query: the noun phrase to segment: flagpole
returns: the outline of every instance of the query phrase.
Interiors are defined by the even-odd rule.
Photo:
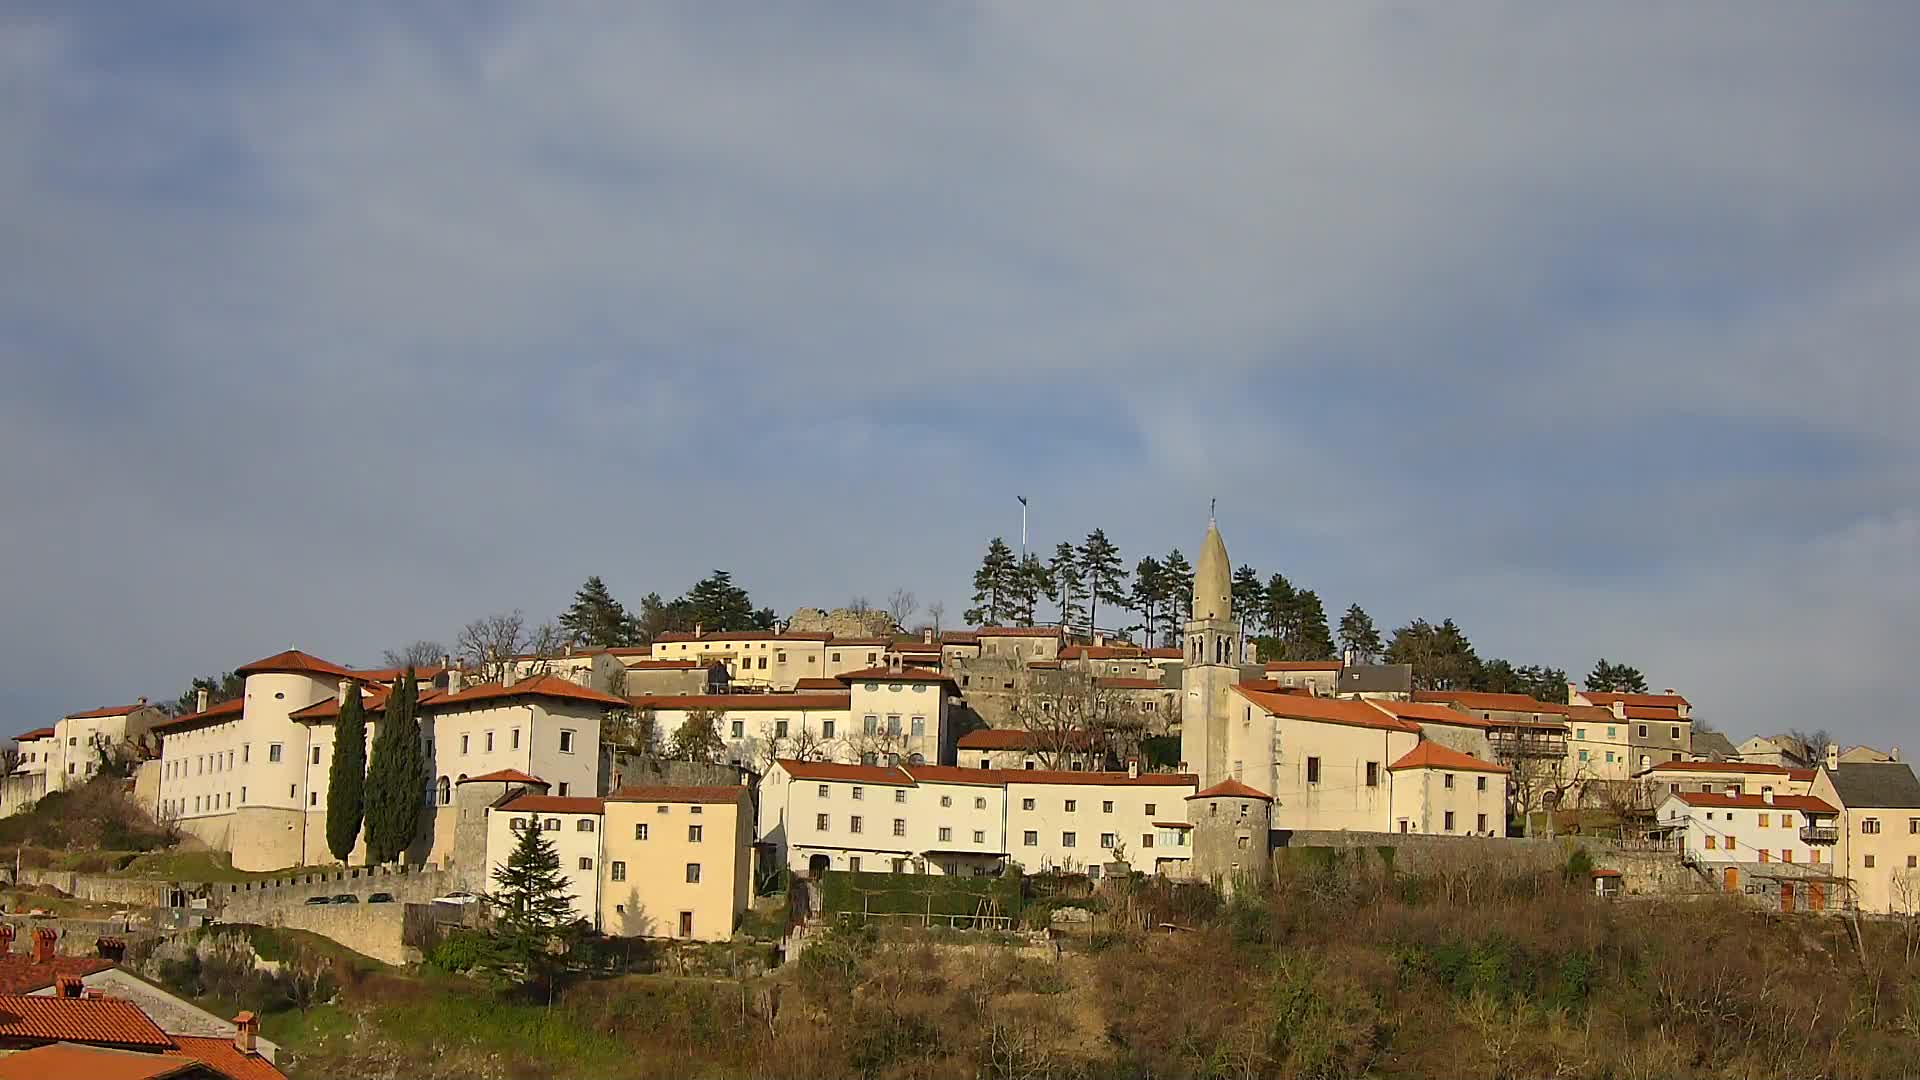
[[[1021,506],[1021,556],[1023,564],[1027,556],[1028,534],[1028,501],[1024,495],[1018,495],[1017,498]]]

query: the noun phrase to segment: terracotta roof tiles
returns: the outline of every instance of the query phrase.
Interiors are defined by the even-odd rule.
[[[55,1042],[0,1057],[0,1080],[160,1080],[189,1074],[211,1064],[169,1053],[156,1053],[104,1048],[66,1042]]]
[[[108,707],[102,707],[65,715],[65,719],[80,719],[109,718],[129,715],[142,709],[153,707],[143,700],[133,704]]]
[[[0,995],[25,995],[53,987],[60,976],[83,977],[116,967],[112,961],[91,957],[56,956],[49,962],[35,962],[29,953],[0,953]]]
[[[1441,704],[1372,699],[1365,699],[1366,703],[1403,720],[1419,723],[1433,723],[1474,728],[1482,731],[1490,728],[1491,724],[1477,716]]]
[[[1227,779],[1187,797],[1188,801],[1204,798],[1223,797],[1253,798],[1271,802],[1273,797],[1235,779]]]
[[[1296,719],[1419,734],[1419,724],[1389,714],[1364,702],[1333,698],[1322,698],[1273,692],[1251,684],[1241,683],[1232,688],[1255,705],[1274,715]]]
[[[604,799],[590,797],[554,796],[527,793],[521,794],[498,806],[498,810],[540,813],[598,814],[604,813]]]
[[[1680,799],[1690,806],[1764,810],[1776,809],[1791,810],[1815,814],[1837,814],[1839,810],[1822,800],[1811,796],[1775,794],[1769,802],[1763,795],[1731,795],[1721,792],[1677,792],[1668,796]]]
[[[904,771],[896,767],[887,767],[779,759],[775,762],[796,780],[810,780],[845,781],[903,786],[913,786],[913,779]]]
[[[510,768],[493,771],[482,775],[463,778],[459,783],[495,782],[500,783],[520,783],[538,785],[544,788],[550,786],[547,782],[520,770]]]
[[[1522,694],[1473,691],[1419,691],[1414,694],[1414,701],[1459,705],[1478,710],[1566,715],[1567,704],[1541,701]]]
[[[1415,748],[1387,767],[1391,771],[1427,768],[1505,774],[1511,773],[1511,769],[1478,758],[1429,740],[1422,740]]]
[[[843,689],[836,693],[779,693],[757,694],[677,695],[642,695],[629,698],[628,702],[634,709],[708,709],[725,712],[781,710],[829,710],[850,708],[850,691]]]
[[[171,1047],[173,1042],[145,1013],[130,1001],[108,997],[88,997],[72,998],[30,995],[0,995],[0,1040],[44,1040],[50,1042],[80,1042],[159,1050]]]
[[[46,727],[23,733],[15,737],[17,741],[22,742],[54,737],[54,728]]]
[[[232,699],[212,705],[204,712],[189,714],[153,724],[150,730],[164,732],[170,730],[183,729],[205,723],[214,723],[227,721],[239,718],[244,710],[244,698],[237,697]]]
[[[236,668],[236,674],[243,676],[262,673],[285,673],[315,675],[328,675],[338,678],[348,678],[355,677],[353,672],[346,668],[295,649],[290,649]]]
[[[560,676],[546,674],[507,685],[484,684],[466,689],[454,694],[441,694],[430,698],[423,696],[419,703],[422,709],[458,707],[523,697],[538,697],[625,708],[628,700],[578,685]]]
[[[178,1049],[167,1051],[168,1055],[189,1058],[203,1063],[232,1080],[287,1080],[285,1074],[258,1053],[244,1053],[235,1046],[230,1038],[181,1035],[173,1035]]]

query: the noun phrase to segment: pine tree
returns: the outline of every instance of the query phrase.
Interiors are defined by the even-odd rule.
[[[1007,616],[1015,626],[1034,626],[1040,600],[1047,592],[1049,575],[1045,564],[1034,555],[1028,554],[1014,571],[1009,587]]]
[[[639,639],[639,623],[612,595],[600,577],[590,576],[576,593],[572,604],[558,619],[571,642],[577,645],[597,647],[616,647],[637,644]]]
[[[1163,566],[1157,558],[1148,555],[1140,560],[1134,572],[1131,602],[1132,608],[1141,615],[1143,621],[1144,641],[1149,648],[1154,644],[1155,627],[1164,607],[1167,591],[1166,574]]]
[[[1194,569],[1180,550],[1174,547],[1163,562],[1168,587],[1171,592],[1170,621],[1175,624],[1174,630],[1184,633],[1179,625],[1191,619]]]
[[[366,725],[360,684],[356,681],[350,684],[346,698],[341,707],[335,731],[333,756],[329,767],[326,834],[329,851],[343,863],[348,862],[360,832],[363,820],[366,776]]]
[[[1262,612],[1265,616],[1262,623],[1267,633],[1276,638],[1285,653],[1297,644],[1300,613],[1298,609],[1299,595],[1293,585],[1281,574],[1276,573],[1270,578],[1261,595]],[[1278,659],[1298,659],[1284,654]]]
[[[508,859],[492,873],[494,888],[485,897],[495,916],[485,952],[476,968],[500,988],[530,984],[549,986],[572,966],[568,946],[577,917],[555,845],[543,835],[537,816],[529,819]]]
[[[1096,529],[1086,537],[1080,550],[1081,568],[1089,602],[1087,623],[1089,641],[1093,635],[1098,608],[1102,601],[1117,607],[1126,602],[1125,588],[1127,579],[1118,548],[1108,540],[1102,529]]]
[[[668,756],[673,760],[710,763],[717,761],[725,751],[726,745],[720,731],[718,714],[711,710],[697,708],[689,711],[686,717],[669,739]]]
[[[1080,567],[1079,554],[1071,543],[1062,541],[1057,546],[1053,557],[1047,565],[1048,577],[1047,598],[1058,606],[1060,625],[1071,628],[1084,610],[1083,576]]]
[[[1325,660],[1334,658],[1334,645],[1323,604],[1315,590],[1305,589],[1297,592],[1292,609],[1293,636],[1288,645],[1288,660]]]
[[[1250,634],[1256,633],[1269,625],[1270,617],[1258,571],[1249,565],[1243,565],[1233,572],[1231,587],[1231,599],[1235,615],[1244,631]]]
[[[1356,661],[1360,663],[1371,663],[1383,650],[1382,639],[1371,618],[1358,604],[1352,604],[1340,622],[1340,637],[1342,648],[1353,653]]]
[[[690,626],[699,626],[705,631],[730,631],[771,629],[775,620],[770,608],[754,609],[748,591],[733,583],[730,572],[715,569],[712,574],[698,582],[675,604],[681,607],[677,617]]]
[[[1637,693],[1647,693],[1648,687],[1644,675],[1637,669],[1625,664],[1616,664],[1602,658],[1596,664],[1586,681],[1586,689],[1598,692]]]
[[[1015,584],[1013,579],[1019,568],[1014,554],[1001,537],[995,537],[989,543],[982,565],[973,578],[974,589],[973,600],[976,606],[963,613],[963,618],[971,624],[983,626],[999,626],[1009,621],[1010,600]]]
[[[1481,673],[1481,664],[1470,643],[1450,618],[1437,627],[1424,620],[1418,619],[1396,631],[1384,655],[1388,663],[1412,665],[1416,688],[1426,690],[1468,689],[1476,685]]]
[[[402,856],[414,839],[427,787],[425,761],[416,713],[416,672],[410,667],[389,695],[367,774],[365,840],[369,866],[390,862]]]

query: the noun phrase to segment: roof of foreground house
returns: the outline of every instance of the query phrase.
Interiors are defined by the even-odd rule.
[[[1505,774],[1510,773],[1512,769],[1489,762],[1429,740],[1423,740],[1409,752],[1388,766],[1390,771],[1423,768],[1430,768]]]
[[[351,678],[360,677],[349,669],[295,649],[290,649],[244,665],[234,670],[236,674],[242,676],[265,673],[284,673],[314,675],[328,675],[340,678]]]
[[[1290,718],[1418,734],[1420,730],[1418,724],[1386,713],[1366,702],[1333,698],[1322,698],[1271,691],[1255,684],[1239,683],[1232,688],[1255,705],[1274,715]]]
[[[35,962],[30,952],[8,952],[0,955],[0,995],[25,995],[53,987],[60,977],[83,977],[116,967],[114,962],[95,957],[55,956],[48,961]]]
[[[89,1080],[158,1080],[190,1074],[209,1064],[196,1059],[167,1053],[157,1053],[105,1048],[67,1042],[55,1042],[0,1057],[0,1080],[48,1080],[52,1078],[69,1078]]]
[[[1386,712],[1400,719],[1416,723],[1434,723],[1485,730],[1492,726],[1489,722],[1469,713],[1440,704],[1421,702],[1406,702],[1384,699],[1366,699],[1365,704]]]
[[[1270,802],[1273,801],[1271,796],[1234,779],[1227,779],[1187,797],[1189,801],[1197,799],[1220,797],[1254,798]]]
[[[1668,761],[1654,764],[1645,772],[1673,772],[1747,774],[1760,775],[1791,776],[1795,771],[1783,766],[1765,763],[1733,761]]]
[[[1836,814],[1838,809],[1818,798],[1804,795],[1775,795],[1770,799],[1763,795],[1753,794],[1732,795],[1721,792],[1674,792],[1667,797],[1678,799],[1690,806],[1720,808],[1768,810],[1773,809],[1796,810],[1807,813]]]
[[[213,705],[204,711],[180,716],[172,719],[153,724],[150,730],[162,732],[190,727],[205,723],[215,723],[238,718],[244,711],[244,697],[236,697]]]
[[[518,795],[495,808],[504,811],[537,812],[581,814],[603,814],[605,800],[593,797],[553,796],[527,793]]]
[[[16,741],[22,742],[48,738],[52,738],[56,732],[50,727],[44,727],[23,733],[15,737]]]
[[[550,786],[547,782],[520,770],[508,768],[494,771],[482,775],[463,778],[458,783],[472,783],[487,782],[532,784],[546,787]]]
[[[1658,694],[1582,691],[1579,693],[1595,705],[1609,706],[1616,702],[1632,707],[1675,708],[1691,704],[1680,694]]]
[[[1450,690],[1446,691],[1419,691],[1414,694],[1414,701],[1459,705],[1466,708],[1482,710],[1565,715],[1568,708],[1567,704],[1541,701],[1524,694]]]
[[[51,1042],[73,1041],[162,1050],[172,1047],[172,1040],[134,1002],[112,997],[70,997],[26,995],[0,995],[0,1039],[41,1039]]]
[[[1716,756],[1721,760],[1726,760],[1737,754],[1737,750],[1727,736],[1719,732],[1695,730],[1691,738],[1692,752],[1705,755]]]
[[[639,710],[654,709],[678,710],[709,709],[722,712],[821,709],[828,710],[850,708],[850,691],[842,689],[837,692],[697,695],[640,695],[627,699],[632,707]]]
[[[536,697],[575,701],[612,707],[626,707],[629,703],[626,699],[579,685],[557,675],[544,674],[510,684],[483,684],[450,694],[439,694],[429,697],[423,695],[418,704],[423,709],[430,708],[457,707],[522,697]]]
[[[152,707],[143,699],[135,703],[126,705],[97,708],[65,715],[65,719],[80,719],[109,718],[129,715],[139,710]]]
[[[1840,799],[1850,808],[1920,808],[1920,782],[1909,765],[1901,762],[1873,762],[1869,763],[1843,763],[1836,768],[1826,770]]]
[[[236,1047],[230,1038],[186,1035],[172,1035],[178,1048],[167,1051],[167,1055],[187,1058],[201,1062],[233,1080],[286,1080],[286,1076],[273,1064],[257,1053],[243,1052]]]

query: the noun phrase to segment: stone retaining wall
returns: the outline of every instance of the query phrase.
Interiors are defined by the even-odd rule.
[[[421,958],[419,950],[406,946],[403,940],[408,908],[419,906],[407,904],[292,905],[260,921],[263,925],[308,931],[328,938],[354,951],[389,964],[402,965],[418,962]]]
[[[304,907],[307,898],[352,893],[363,901],[371,892],[390,892],[398,903],[423,903],[456,887],[452,873],[431,868],[382,866],[376,867],[310,869],[268,880],[217,884],[211,887],[211,900],[223,921],[264,923],[271,914],[295,907]]]
[[[1547,870],[1562,867],[1575,847],[1585,846],[1591,851],[1598,845],[1591,839],[1504,838],[1375,832],[1296,830],[1277,830],[1273,833],[1276,849],[1324,848],[1371,851],[1383,861],[1390,859],[1394,870],[1404,873],[1420,874],[1469,861],[1504,864],[1522,870]]]

